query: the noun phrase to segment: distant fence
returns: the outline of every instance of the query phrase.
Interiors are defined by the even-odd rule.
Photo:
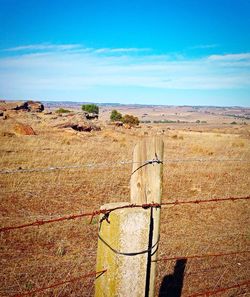
[[[126,160],[122,161],[115,162],[89,163],[73,164],[61,166],[52,166],[37,168],[22,168],[20,165],[17,169],[11,168],[0,169],[0,174],[8,174],[25,173],[42,172],[46,172],[64,170],[71,170],[94,168],[115,168],[119,166],[125,165],[142,164],[149,162],[146,160],[140,162],[138,161],[136,162],[132,160]],[[239,159],[217,158],[186,158],[181,159],[163,159],[162,161],[164,164],[169,163],[175,163],[204,162],[233,162],[250,163],[250,160]]]

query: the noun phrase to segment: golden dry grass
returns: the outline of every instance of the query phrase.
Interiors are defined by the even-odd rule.
[[[207,126],[202,132],[188,131],[188,127],[178,129],[173,125],[171,129],[163,131],[164,125],[127,130],[103,125],[102,132],[81,133],[53,128],[53,118],[43,115],[20,114],[18,120],[31,125],[37,134],[33,136],[18,136],[6,133],[11,125],[12,118],[1,122],[0,157],[1,169],[40,168],[92,163],[106,163],[102,166],[86,167],[51,171],[8,174],[1,174],[0,183],[1,209],[1,226],[9,226],[76,213],[92,211],[109,202],[129,201],[129,184],[131,169],[131,164],[120,165],[116,162],[131,159],[134,146],[141,138],[160,134],[165,143],[165,159],[173,160],[164,164],[163,201],[203,199],[245,196],[249,195],[249,172],[250,150],[249,125],[243,126],[235,132],[235,127]],[[83,275],[95,269],[97,238],[97,218],[90,224],[88,218],[1,233],[1,249],[0,296],[7,296],[31,290]],[[249,202],[244,200],[196,205],[184,205],[164,207],[162,211],[161,228],[161,238],[158,258],[177,256],[249,250]],[[213,257],[187,260],[184,278],[182,297],[209,288],[210,289],[232,285],[250,278],[248,267],[249,254],[241,254],[233,256]],[[90,278],[40,293],[40,296],[93,296],[94,280]],[[175,261],[159,261],[156,291],[157,296],[164,277],[173,273]],[[245,297],[249,292],[238,288],[221,294],[218,296],[235,296],[241,292]],[[194,161],[184,162],[188,158],[218,159],[202,162]],[[219,159],[243,159],[249,162],[227,161],[218,161]]]

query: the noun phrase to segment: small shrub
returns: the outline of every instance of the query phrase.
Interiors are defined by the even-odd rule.
[[[94,113],[99,114],[99,107],[95,104],[84,104],[86,105],[82,105],[82,110],[87,112],[90,113]]]
[[[116,110],[112,110],[110,117],[110,120],[113,121],[121,121],[122,119],[122,114],[120,113]]]
[[[64,113],[70,113],[71,111],[63,108],[59,108],[59,109],[54,112],[61,114]]]
[[[126,114],[126,116],[125,114],[122,118],[122,122],[125,124],[128,124],[132,126],[140,125],[139,124],[140,122],[137,116],[136,118],[135,116]]]
[[[237,125],[237,122],[234,121],[229,124],[236,125]]]

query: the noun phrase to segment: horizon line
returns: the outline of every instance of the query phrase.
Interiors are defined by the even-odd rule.
[[[101,105],[103,106],[108,105],[113,106],[111,105],[117,106],[115,105],[124,106],[155,106],[162,107],[166,106],[167,107],[187,107],[214,108],[245,108],[250,109],[250,106],[238,105],[216,105],[188,104],[160,104],[140,103],[129,103],[109,102],[102,102],[84,101],[64,100],[43,100],[29,99],[25,100],[21,99],[2,99],[1,97],[0,101],[11,101],[15,102],[22,101],[33,101],[37,102],[38,101],[42,103],[66,103],[85,104],[92,104]]]

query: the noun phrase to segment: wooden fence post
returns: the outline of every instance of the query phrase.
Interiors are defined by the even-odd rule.
[[[111,212],[105,216],[101,215],[100,219],[97,258],[97,271],[107,269],[107,272],[96,279],[95,290],[95,297],[113,297],[117,296],[126,297],[153,297],[156,269],[156,262],[152,262],[156,257],[159,239],[160,209],[156,207],[142,208],[128,208],[124,207]],[[104,205],[101,209],[108,209],[135,204],[142,204],[161,203],[162,179],[162,163],[159,161],[163,159],[163,141],[155,138],[153,139],[143,140],[135,147],[133,161],[134,161],[131,179],[131,203],[126,202],[122,203],[112,203]]]

